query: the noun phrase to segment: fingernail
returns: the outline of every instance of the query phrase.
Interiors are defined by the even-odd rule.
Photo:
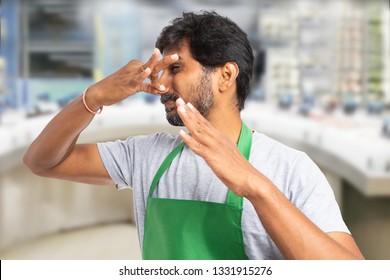
[[[187,105],[190,109],[194,109],[194,106],[189,102],[188,101]]]
[[[179,130],[179,134],[184,136],[185,135],[186,135],[185,131],[181,129]]]
[[[176,54],[174,54],[170,56],[172,60],[177,60],[178,59],[178,55]]]
[[[166,89],[167,88],[163,85],[160,85],[159,88],[161,91],[165,91]]]
[[[179,98],[177,99],[179,104],[181,105],[185,105],[185,103],[183,99],[181,98]]]
[[[153,54],[159,54],[159,52],[160,52],[158,48],[156,48],[153,50]]]
[[[186,111],[184,107],[183,106],[179,106],[178,109],[179,110],[184,113],[186,113]]]

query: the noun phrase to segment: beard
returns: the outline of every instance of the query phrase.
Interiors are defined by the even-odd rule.
[[[184,125],[181,119],[177,113],[175,108],[165,108],[167,121],[172,125],[175,126],[184,126]],[[175,93],[168,93],[161,95],[161,96],[160,100],[162,104],[165,104],[167,102],[171,101],[176,102],[176,100],[180,97]]]
[[[201,79],[200,83],[195,87],[191,87],[190,90],[193,96],[192,101],[190,97],[190,100],[186,101],[191,103],[198,110],[202,116],[206,118],[209,114],[214,104],[214,98],[211,85],[211,78],[210,71],[204,69]],[[167,120],[171,125],[176,126],[185,126],[179,115],[176,110],[178,108],[166,108],[166,116]],[[168,93],[162,95],[160,99],[163,104],[169,101],[175,101],[180,97],[175,93]]]

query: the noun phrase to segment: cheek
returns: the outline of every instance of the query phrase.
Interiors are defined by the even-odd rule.
[[[172,85],[174,92],[178,94],[184,99],[185,99],[190,95],[192,90],[192,86],[193,82],[192,82],[191,78],[185,77],[183,75],[177,74],[173,77],[172,81]]]
[[[194,73],[190,75],[189,75],[185,73],[177,73],[172,79],[172,87],[174,92],[176,93],[186,101],[191,102],[195,101],[193,100],[197,95],[198,89],[201,82],[201,78],[200,73]]]

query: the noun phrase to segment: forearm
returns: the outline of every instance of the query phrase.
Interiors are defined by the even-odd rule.
[[[68,105],[53,118],[31,145],[27,151],[23,159],[26,165],[33,171],[37,173],[40,173],[57,165],[70,153],[80,134],[89,124],[92,120],[94,115],[87,111],[83,103],[81,95]],[[88,92],[87,101],[88,106],[93,110],[99,107],[94,99],[93,92]]]
[[[67,106],[51,120],[42,132],[30,146],[25,155],[23,161],[33,172],[44,175],[50,170],[64,161],[75,149],[77,139],[80,134],[89,124],[95,116],[84,106],[82,96],[80,96]],[[100,107],[113,105],[140,91],[147,92],[153,94],[161,94],[161,87],[158,76],[159,72],[179,59],[177,54],[159,60],[160,53],[158,49],[155,49],[150,59],[145,64],[136,60],[132,60],[123,67],[108,77],[89,87],[86,97],[86,102],[87,106],[91,111],[96,112]],[[95,149],[86,149],[86,151],[82,150],[78,155],[77,159],[83,158],[85,160],[96,159],[97,154]],[[66,166],[66,171],[61,170],[56,173],[69,174],[70,166]],[[145,78],[150,78],[151,83],[144,83]]]
[[[252,191],[248,198],[253,205],[264,227],[283,255],[287,259],[359,259],[363,258],[360,252],[355,252],[348,249],[333,239],[327,234],[322,231],[285,197],[283,193],[261,174],[256,174],[255,176],[251,176],[249,180],[249,184]]]

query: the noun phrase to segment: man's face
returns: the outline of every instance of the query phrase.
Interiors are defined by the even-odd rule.
[[[172,46],[165,49],[163,55],[166,56],[177,53],[179,56],[179,60],[171,65],[163,71],[160,81],[168,90],[166,93],[162,94],[160,100],[165,106],[167,120],[171,125],[178,126],[185,126],[178,114],[175,101],[180,97],[186,102],[191,102],[206,119],[214,103],[212,84],[212,71],[206,69],[198,62],[193,58],[189,50],[187,41],[183,40],[179,46]]]

